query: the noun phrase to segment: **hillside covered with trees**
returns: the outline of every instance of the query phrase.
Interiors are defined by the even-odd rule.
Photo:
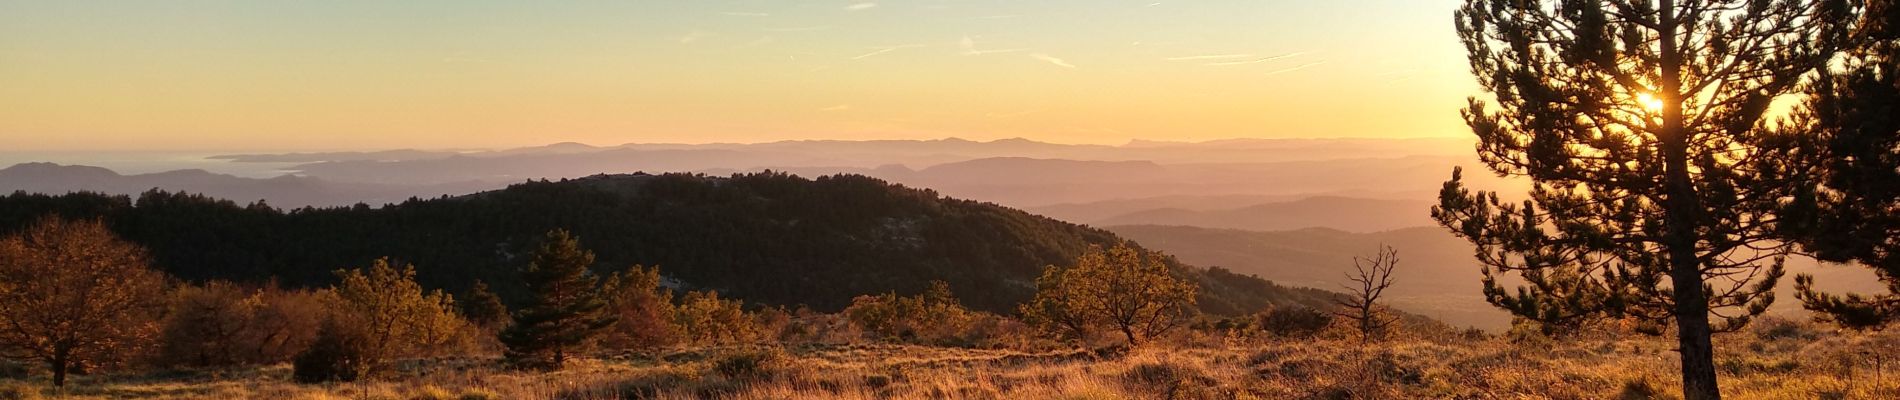
[[[54,195],[17,193],[0,199],[0,230],[15,232],[42,215],[57,214],[69,218],[103,218],[116,233],[151,250],[155,266],[182,280],[276,281],[287,286],[322,286],[336,279],[330,271],[384,257],[414,265],[421,285],[462,294],[480,280],[513,304],[526,294],[514,274],[549,229],[567,228],[598,253],[596,272],[617,271],[636,264],[664,266],[668,285],[711,290],[757,303],[839,310],[861,293],[921,293],[933,279],[947,281],[973,309],[1008,313],[1035,293],[1034,281],[1045,265],[1064,265],[1093,245],[1109,247],[1123,239],[1108,232],[1046,218],[991,204],[946,198],[930,190],[913,189],[862,176],[842,175],[808,179],[779,172],[715,177],[685,174],[600,176],[560,181],[535,181],[466,196],[411,200],[393,205],[280,210],[261,203],[246,204],[188,194],[151,191],[136,198],[82,193]],[[1170,259],[1168,265],[1200,286],[1199,307],[1207,313],[1239,316],[1273,304],[1327,307],[1334,293],[1288,287],[1219,269],[1189,267]]]

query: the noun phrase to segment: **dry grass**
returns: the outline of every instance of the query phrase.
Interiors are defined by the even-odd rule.
[[[1676,361],[1670,342],[1652,338],[1600,338],[1513,344],[1502,340],[1405,340],[1368,345],[1350,341],[1268,341],[1145,348],[1126,353],[1080,351],[1031,352],[882,345],[701,349],[661,355],[586,361],[557,373],[528,373],[496,369],[492,360],[458,359],[407,362],[392,376],[370,382],[316,385],[292,384],[287,367],[79,378],[65,394],[39,390],[44,381],[0,381],[0,400],[35,395],[51,398],[210,399],[250,398],[317,399],[805,399],[1342,399],[1355,398],[1562,399],[1619,399],[1674,398]],[[1900,370],[1891,367],[1895,335],[1819,333],[1804,325],[1789,327],[1766,323],[1750,331],[1718,337],[1718,361],[1727,395],[1741,399],[1900,398]]]

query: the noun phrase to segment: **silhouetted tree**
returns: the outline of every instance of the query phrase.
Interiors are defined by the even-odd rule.
[[[1158,336],[1187,322],[1192,315],[1197,289],[1193,283],[1175,277],[1160,253],[1140,250],[1123,243],[1107,250],[1096,248],[1078,258],[1074,266],[1055,272],[1044,272],[1048,282],[1039,281],[1038,295],[1024,308],[1025,318],[1052,331],[1078,331],[1088,329],[1082,326],[1098,324],[1121,332],[1130,345],[1138,345],[1144,340]]]
[[[1497,175],[1529,178],[1533,185],[1527,202],[1501,202],[1495,193],[1470,193],[1455,171],[1432,214],[1444,226],[1475,244],[1483,268],[1486,299],[1514,314],[1548,324],[1611,316],[1632,316],[1656,326],[1673,320],[1680,350],[1684,398],[1691,400],[1720,398],[1710,339],[1711,332],[1737,329],[1770,305],[1787,248],[1769,240],[1776,221],[1774,210],[1789,177],[1776,171],[1753,168],[1750,160],[1766,156],[1762,116],[1773,100],[1796,86],[1802,76],[1824,66],[1841,42],[1852,7],[1842,0],[1467,0],[1455,19],[1477,81],[1493,98],[1472,100],[1463,115],[1479,140],[1477,151],[1484,164]],[[1495,274],[1515,273],[1529,283],[1513,293],[1498,285]]]
[[[588,269],[594,262],[594,254],[581,248],[578,239],[562,228],[547,232],[543,243],[521,275],[531,294],[526,304],[514,316],[514,322],[499,337],[507,347],[506,355],[510,362],[522,367],[540,369],[559,369],[572,354],[583,349],[616,320],[603,312],[606,304],[600,299],[595,277]]]
[[[1827,69],[1806,88],[1808,96],[1787,124],[1785,148],[1798,160],[1788,168],[1793,176],[1808,178],[1790,186],[1797,191],[1785,214],[1784,234],[1819,259],[1838,262],[1855,262],[1872,268],[1889,289],[1887,293],[1870,296],[1851,294],[1840,296],[1815,290],[1812,276],[1796,277],[1797,295],[1807,307],[1844,326],[1875,329],[1900,317],[1900,6],[1892,0],[1869,0],[1853,38],[1854,45],[1842,53],[1839,69]]]
[[[1349,295],[1336,301],[1341,308],[1335,315],[1353,321],[1363,340],[1368,341],[1382,337],[1386,327],[1395,320],[1378,302],[1384,291],[1393,284],[1392,273],[1399,260],[1395,249],[1382,245],[1372,258],[1355,257],[1353,261],[1356,270],[1345,275],[1351,285],[1342,285]]]
[[[64,386],[68,372],[76,365],[101,366],[123,360],[157,334],[156,316],[165,303],[164,288],[167,277],[148,267],[145,249],[121,240],[98,221],[71,221],[47,215],[20,234],[0,239],[0,356],[42,362],[53,372],[53,386]]]

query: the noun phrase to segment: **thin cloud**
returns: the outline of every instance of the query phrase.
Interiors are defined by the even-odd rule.
[[[866,2],[864,3],[858,3],[849,5],[844,7],[844,10],[849,11],[860,11],[870,9],[879,6],[875,3]]]
[[[1076,66],[1067,62],[1060,58],[1041,53],[1029,54],[1032,58],[1046,62],[1060,67],[1072,69],[1076,68]]]
[[[831,29],[834,27],[827,25],[823,25],[821,26],[786,27],[774,28],[765,28],[764,31],[777,32],[797,32],[818,31]]]
[[[1218,62],[1207,63],[1202,65],[1215,66],[1240,65],[1263,63],[1302,55],[1306,54],[1303,52],[1296,52],[1286,54],[1266,57],[1249,60]]]
[[[676,38],[676,41],[683,44],[693,43],[710,35],[711,34],[698,30],[694,30]]]
[[[902,49],[911,48],[926,47],[926,45],[920,44],[904,44],[900,45],[874,47],[873,51],[850,58],[853,60],[857,60],[871,57]]]
[[[741,45],[740,48],[748,48],[762,46],[774,43],[777,39],[772,36],[763,36],[759,38]]]
[[[1271,71],[1265,74],[1265,76],[1269,76],[1302,70],[1310,67],[1324,64],[1328,61],[1322,60],[1320,61],[1307,63],[1292,67]]]
[[[959,42],[959,46],[962,50],[962,54],[972,56],[989,54],[1010,53],[1027,51],[1029,50],[1024,48],[1002,49],[991,49],[981,50],[977,49],[974,39],[966,35]]]
[[[1221,60],[1254,57],[1252,54],[1212,54],[1208,55],[1200,55],[1173,57],[1167,58],[1164,60],[1173,61],[1215,60]]]

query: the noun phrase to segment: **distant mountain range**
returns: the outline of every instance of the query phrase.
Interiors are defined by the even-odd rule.
[[[1354,232],[1377,232],[1432,224],[1428,211],[1433,203],[1422,201],[1371,199],[1334,196],[1315,196],[1289,201],[1268,202],[1241,207],[1220,209],[1152,208],[1090,219],[1070,219],[1098,226],[1141,225],[1170,225],[1269,231],[1322,227]],[[1056,208],[1054,213],[1044,214],[1054,216],[1063,213],[1085,214],[1089,211],[1076,206]],[[1039,213],[1044,209],[1031,208]]]
[[[1162,163],[1229,163],[1268,160],[1288,161],[1401,156],[1407,155],[1457,156],[1470,154],[1473,142],[1467,138],[1429,138],[1235,139],[1198,142],[1181,142],[1136,140],[1120,146],[1047,143],[1019,138],[983,141],[949,138],[933,140],[802,140],[756,143],[671,144],[659,143],[632,143],[614,146],[596,146],[570,142],[512,149],[479,151],[438,151],[409,149],[381,151],[220,155],[213,158],[244,162],[301,162],[410,161],[463,157],[486,158],[527,155],[580,154],[622,150],[643,151],[720,150],[745,152],[825,154],[850,163],[835,166],[868,167],[887,164],[925,165],[993,157],[1015,157],[1118,161],[1152,161]]]
[[[1453,167],[1470,164],[1469,143],[1452,139],[1316,139],[1238,140],[1199,143],[1135,142],[1120,146],[1058,144],[1012,139],[983,142],[945,139],[912,141],[796,141],[750,144],[632,144],[606,148],[572,143],[504,150],[469,152],[398,150],[391,151],[229,155],[211,157],[233,163],[271,163],[295,178],[262,179],[219,175],[198,171],[122,176],[45,164],[31,164],[12,169],[0,179],[0,192],[15,190],[52,193],[80,190],[125,194],[156,188],[193,191],[244,201],[262,200],[287,207],[370,204],[496,188],[533,179],[562,179],[603,173],[688,172],[717,175],[772,170],[811,176],[847,173],[871,176],[960,197],[1027,209],[1145,198],[1257,197],[1290,200],[1312,195],[1333,195],[1374,199],[1429,200]],[[1484,173],[1466,174],[1474,187],[1495,187],[1504,182]],[[1212,212],[1207,205],[1176,205],[1160,207]],[[1115,216],[1153,209],[1131,209],[1109,215]],[[1140,219],[1108,222],[1169,222]],[[1255,204],[1223,204],[1226,209]],[[1078,222],[1102,222],[1093,216]]]
[[[324,179],[287,175],[274,178],[247,178],[192,169],[146,174],[123,175],[105,168],[45,163],[24,163],[0,169],[0,194],[16,192],[59,194],[76,191],[87,191],[110,194],[136,194],[155,189],[203,194],[247,202],[262,200],[270,204],[287,207],[299,207],[311,205],[348,205],[357,203],[378,204],[399,202],[412,197],[433,197],[492,189],[503,185],[481,182],[467,182],[409,185],[333,181]]]

